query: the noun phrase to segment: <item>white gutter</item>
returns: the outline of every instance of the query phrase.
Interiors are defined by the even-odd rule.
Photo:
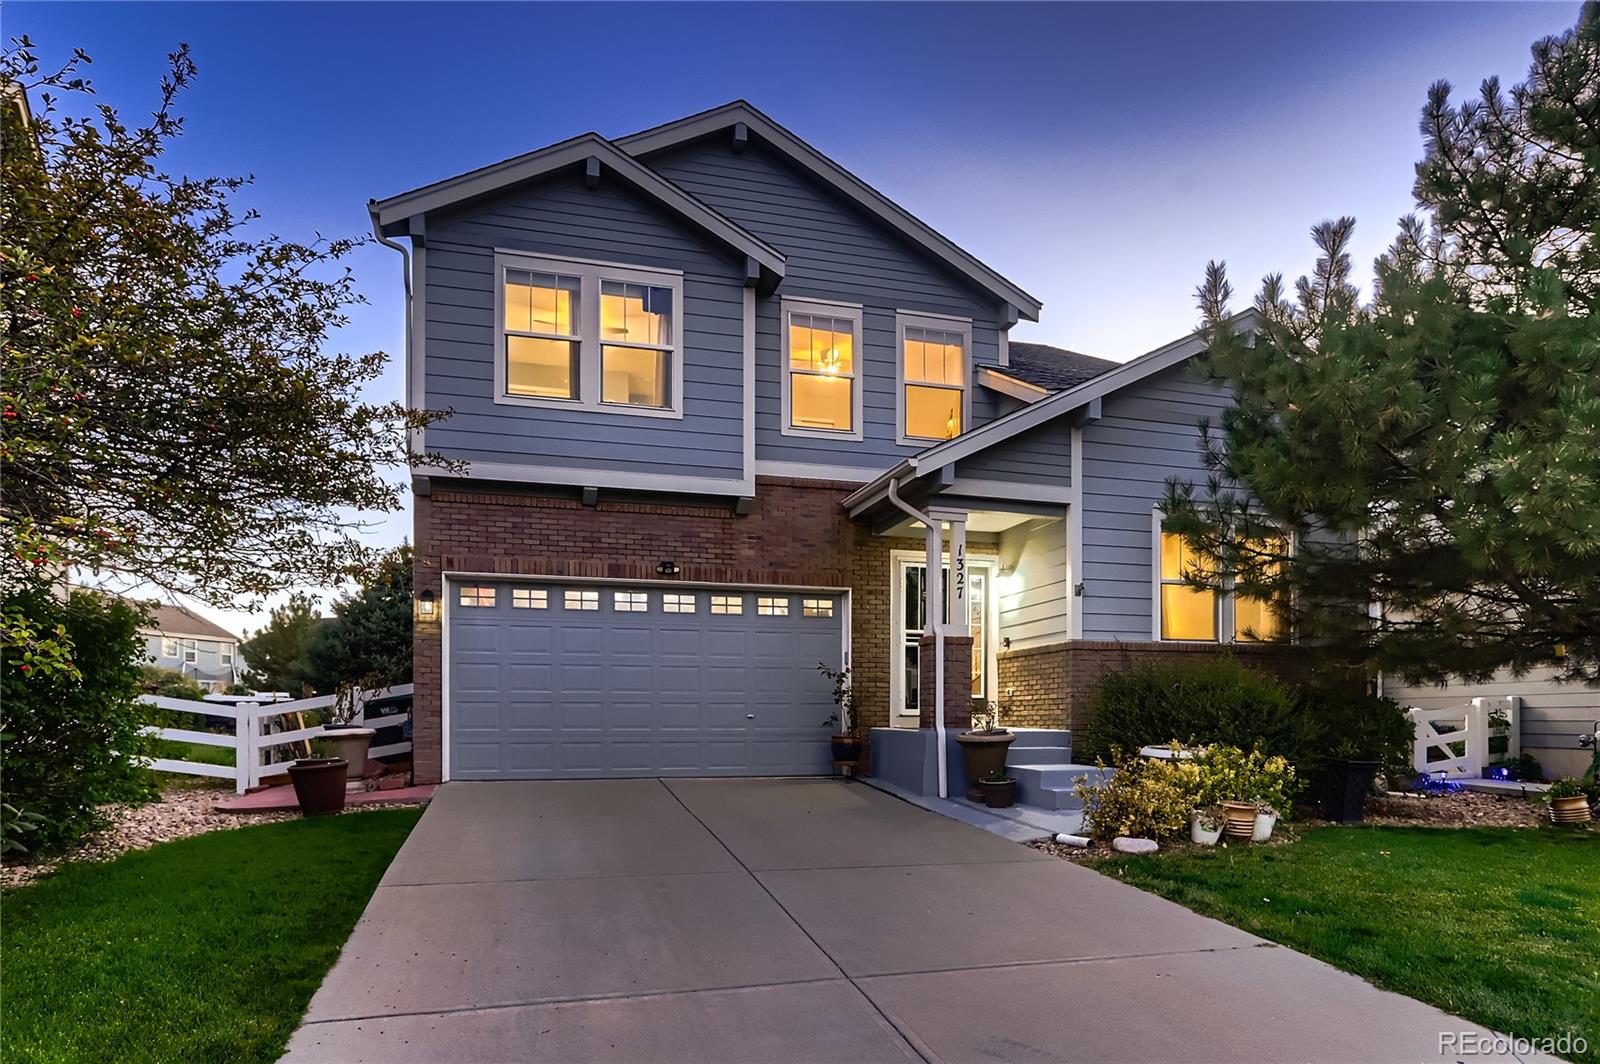
[[[938,795],[942,799],[948,798],[948,777],[944,696],[945,627],[935,611],[928,610],[928,620],[935,637],[936,663],[934,716],[935,720],[937,755]],[[908,504],[899,496],[897,479],[890,478],[887,488],[887,499],[895,506],[932,531],[939,531],[942,550],[942,535],[932,518]],[[942,584],[942,559],[936,558],[934,562],[935,572],[927,574],[926,581],[939,580]],[[932,583],[925,583],[925,587],[933,587]]]

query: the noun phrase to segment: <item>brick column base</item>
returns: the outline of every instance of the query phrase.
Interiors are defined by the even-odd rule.
[[[966,728],[971,724],[971,662],[973,639],[969,636],[946,635],[945,639],[944,684],[945,703],[944,720],[947,727]],[[930,634],[921,637],[919,644],[919,724],[923,729],[936,727],[934,715],[936,676],[936,637]]]

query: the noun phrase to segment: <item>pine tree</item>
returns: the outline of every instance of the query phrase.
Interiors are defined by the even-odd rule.
[[[1169,523],[1209,560],[1189,575],[1193,582],[1267,599],[1327,663],[1430,681],[1553,665],[1565,677],[1600,683],[1600,327],[1592,313],[1600,293],[1600,16],[1590,0],[1573,31],[1535,43],[1530,77],[1505,95],[1494,78],[1484,82],[1479,100],[1453,105],[1446,82],[1431,87],[1421,121],[1427,150],[1415,173],[1419,215],[1402,219],[1395,243],[1377,262],[1373,297],[1364,304],[1350,281],[1352,218],[1323,223],[1312,231],[1321,256],[1290,296],[1280,275],[1267,276],[1255,302],[1257,325],[1241,333],[1229,315],[1231,288],[1222,264],[1211,263],[1198,295],[1210,347],[1200,370],[1232,388],[1237,405],[1203,430],[1207,483],[1171,482],[1164,505]]]

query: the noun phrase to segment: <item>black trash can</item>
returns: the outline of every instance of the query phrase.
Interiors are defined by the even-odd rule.
[[[1342,823],[1359,822],[1363,819],[1364,800],[1370,794],[1374,777],[1379,767],[1379,762],[1372,760],[1336,759],[1329,762],[1323,782],[1323,814],[1326,819]]]

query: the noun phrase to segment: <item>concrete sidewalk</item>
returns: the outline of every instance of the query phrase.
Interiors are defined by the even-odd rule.
[[[444,785],[388,871],[290,1046],[289,1061],[1018,1061],[1440,1061],[1440,1033],[1482,1029],[1093,872],[923,810],[860,784],[831,780],[632,780]]]

